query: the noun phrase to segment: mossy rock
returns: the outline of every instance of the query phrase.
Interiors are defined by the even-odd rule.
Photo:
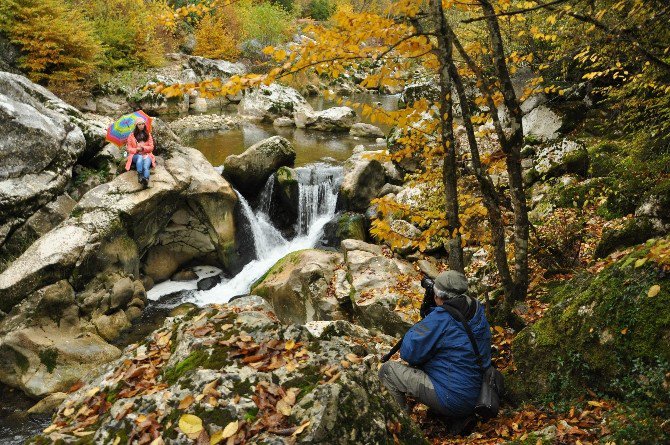
[[[513,342],[512,351],[518,371],[509,375],[508,386],[513,399],[533,399],[552,396],[564,399],[583,395],[585,387],[622,398],[630,397],[632,393],[624,382],[635,382],[637,387],[650,380],[646,374],[660,372],[663,376],[670,359],[670,281],[670,276],[664,275],[651,261],[636,269],[635,262],[646,255],[648,248],[641,248],[595,275],[583,274],[550,290],[548,297],[553,304],[541,320],[521,331]],[[648,297],[648,290],[655,285],[660,285],[661,291],[653,297]]]
[[[646,241],[651,238],[660,234],[658,229],[652,220],[643,217],[629,220],[621,229],[608,229],[604,231],[594,253],[596,258],[601,258],[606,256],[618,249],[629,247]]]

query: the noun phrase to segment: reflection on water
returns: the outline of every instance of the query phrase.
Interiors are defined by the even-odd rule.
[[[240,154],[248,147],[258,142],[275,135],[283,136],[291,142],[297,151],[296,166],[304,165],[328,158],[340,162],[347,159],[356,145],[363,145],[382,148],[384,144],[379,144],[370,139],[359,139],[351,137],[346,133],[337,133],[310,131],[294,128],[277,128],[269,124],[247,122],[243,124],[241,128],[221,133],[197,136],[186,143],[202,152],[212,165],[217,166],[222,165],[226,157],[232,154]]]
[[[292,127],[277,128],[267,123],[244,122],[240,128],[222,133],[199,135],[186,141],[188,145],[192,146],[202,152],[212,165],[217,166],[222,165],[226,157],[232,154],[240,154],[248,147],[271,136],[278,135],[285,137],[292,143],[296,150],[297,156],[295,164],[300,166],[323,160],[330,160],[341,162],[347,159],[356,145],[364,145],[373,148],[383,148],[384,144],[378,143],[371,139],[357,138],[350,137],[346,132],[342,133],[322,132],[299,129]],[[353,102],[379,105],[387,110],[397,110],[398,95],[381,95],[365,93],[357,93],[345,98]],[[321,97],[312,97],[307,100],[315,110],[321,110],[339,105],[335,102]],[[390,130],[381,126],[384,131]]]

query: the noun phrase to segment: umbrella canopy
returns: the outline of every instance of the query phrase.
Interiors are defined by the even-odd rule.
[[[152,119],[147,114],[140,110],[139,110],[132,113],[121,116],[119,119],[109,126],[107,131],[106,140],[118,146],[123,146],[129,136],[133,131],[138,120],[144,120],[146,123],[146,128],[148,132],[151,132]]]

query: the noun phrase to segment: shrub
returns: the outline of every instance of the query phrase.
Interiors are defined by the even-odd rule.
[[[135,0],[98,0],[86,1],[78,0],[80,9],[84,11],[92,23],[104,47],[104,66],[113,70],[137,67],[158,66],[163,63],[163,56],[165,52],[165,44],[161,35],[162,29],[160,18],[167,8],[166,4],[159,0],[148,0],[139,2]]]
[[[91,25],[79,10],[60,0],[3,0],[0,9],[0,31],[5,32],[13,43],[19,45],[24,54],[19,60],[20,67],[25,70],[32,80],[51,86],[81,81],[95,70],[102,49]]]
[[[335,11],[336,5],[329,0],[311,0],[307,7],[304,15],[320,21],[324,21],[328,20]]]
[[[242,4],[238,11],[242,26],[242,34],[244,39],[258,41],[262,46],[272,45],[276,45],[285,41],[290,34],[291,30],[292,16],[283,7],[264,2],[256,4],[248,2]]]
[[[211,14],[205,16],[196,27],[195,34],[196,45],[194,51],[195,55],[216,59],[233,59],[238,57],[240,52],[237,46],[242,32],[241,25],[236,12],[232,7],[222,7],[217,9]]]

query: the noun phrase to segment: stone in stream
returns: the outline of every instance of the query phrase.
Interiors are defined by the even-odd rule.
[[[348,107],[334,107],[321,111],[312,111],[308,109],[301,110],[295,114],[295,119],[296,127],[320,131],[336,132],[349,131],[356,122],[356,112]]]
[[[246,92],[244,96],[238,105],[238,114],[242,117],[250,119],[272,123],[276,119],[280,117],[294,118],[294,114],[300,112],[313,112],[312,108],[307,102],[295,89],[274,83],[270,85],[262,85],[258,88]]]
[[[202,279],[197,282],[197,286],[198,290],[209,290],[211,289],[221,282],[222,278],[221,275],[214,275],[216,276],[207,277]]]
[[[403,334],[413,323],[411,310],[402,310],[414,299],[420,299],[423,295],[419,276],[409,262],[384,256],[382,247],[357,240],[346,239],[340,244],[343,253],[312,249],[291,253],[276,263],[252,288],[251,292],[269,301],[280,320],[287,323],[303,323],[316,320],[346,319],[355,321],[369,328],[374,328],[391,335]]]
[[[251,146],[239,155],[230,155],[225,159],[223,174],[242,194],[256,196],[261,190],[269,177],[281,166],[293,166],[296,156],[295,149],[288,140],[280,136],[273,136]]]
[[[224,305],[202,308],[196,316],[171,318],[137,347],[126,349],[121,358],[103,369],[82,388],[68,396],[52,420],[63,428],[48,428],[35,439],[37,443],[50,442],[74,443],[81,440],[78,429],[87,423],[87,415],[71,416],[70,411],[79,412],[82,407],[106,401],[112,405],[84,428],[92,433],[87,439],[92,443],[113,443],[117,437],[139,437],[143,429],[137,416],[151,414],[148,420],[159,432],[166,443],[188,443],[192,442],[178,426],[186,414],[198,417],[208,437],[215,437],[232,422],[245,422],[250,428],[241,428],[233,434],[247,443],[289,444],[286,435],[300,429],[289,442],[299,444],[395,443],[423,445],[427,443],[419,429],[384,390],[377,376],[378,358],[392,345],[394,338],[376,334],[345,321],[314,322],[303,325],[282,325],[262,299],[251,295]],[[157,371],[154,384],[146,385],[147,373],[135,373],[136,366],[146,366]],[[263,352],[256,358],[254,348],[247,345],[259,344]],[[388,425],[397,425],[395,432],[389,431]],[[264,422],[271,422],[275,427],[264,426]]]
[[[386,182],[386,174],[384,168],[380,162],[373,158],[374,154],[364,152],[360,152],[349,158],[345,163],[345,171],[343,180],[340,189],[340,197],[346,209],[359,212],[363,212],[368,208],[370,201],[378,196],[381,189]]]
[[[383,131],[378,127],[370,124],[364,123],[354,123],[349,130],[349,134],[354,137],[358,137],[371,138],[375,139],[378,138],[383,138],[385,135]]]

